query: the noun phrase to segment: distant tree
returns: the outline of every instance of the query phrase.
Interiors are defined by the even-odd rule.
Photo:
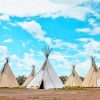
[[[23,74],[22,76],[18,76],[17,80],[18,80],[19,85],[22,85],[25,81],[27,77],[26,78]]]
[[[64,81],[66,81],[68,77],[66,76],[60,76],[61,81],[64,83],[66,82]]]

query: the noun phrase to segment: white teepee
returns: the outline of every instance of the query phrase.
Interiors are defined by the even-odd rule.
[[[97,67],[95,61],[94,62],[95,57],[91,57],[91,63],[92,63],[88,73],[82,84],[83,87],[100,87],[100,72]]]
[[[72,72],[70,76],[68,78],[65,83],[65,86],[73,87],[74,86],[81,86],[82,81],[80,77],[77,73],[75,69],[75,66],[73,66]]]
[[[26,87],[27,88],[32,88],[37,89],[35,88],[42,89],[53,89],[62,88],[63,87],[63,83],[61,81],[52,67],[50,63],[48,58],[52,50],[53,49],[46,48],[44,49],[43,50],[43,51],[45,55],[46,58],[44,63],[41,69],[40,70],[29,83]]]
[[[25,87],[26,87],[28,83],[32,80],[35,74],[35,67],[36,66],[32,65],[32,71],[28,78],[27,78],[22,86]]]
[[[19,86],[17,80],[12,71],[8,63],[8,57],[7,60],[5,64],[4,65],[3,69],[1,70],[0,77],[0,87],[10,87],[8,88],[18,87]]]

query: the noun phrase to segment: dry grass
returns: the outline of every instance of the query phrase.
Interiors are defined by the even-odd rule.
[[[0,96],[0,100],[15,100],[15,98],[14,97],[4,96]]]
[[[77,88],[73,88],[69,89],[69,88],[57,90],[33,90],[17,89],[6,89],[2,88],[1,90],[0,88],[0,100],[100,100],[100,88],[84,88],[86,89],[82,88],[81,90],[81,88],[75,89]]]

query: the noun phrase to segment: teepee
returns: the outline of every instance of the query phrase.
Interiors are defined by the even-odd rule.
[[[63,87],[63,83],[61,81],[52,67],[50,63],[48,57],[49,59],[50,52],[51,54],[52,48],[51,50],[48,46],[47,48],[43,49],[43,52],[46,58],[44,63],[41,69],[40,70],[29,83],[26,87],[27,88],[31,88],[38,89],[36,88],[41,89],[53,89],[62,88]]]
[[[10,87],[8,88],[18,87],[19,86],[17,81],[9,65],[9,59],[7,57],[6,62],[4,65],[3,70],[2,68],[0,75],[1,73],[0,80],[0,87]]]
[[[26,87],[28,83],[32,80],[35,74],[35,67],[36,66],[32,65],[32,71],[28,78],[27,78],[22,86],[25,87]]]
[[[82,81],[80,77],[77,73],[75,69],[75,65],[71,66],[73,67],[71,75],[69,76],[65,83],[65,86],[73,87],[74,86],[81,86]]]
[[[1,70],[0,72],[0,80],[1,78]]]
[[[87,74],[87,75],[82,84],[83,87],[100,87],[100,70],[98,70],[98,69],[95,62],[95,57],[91,57],[91,63],[92,63],[88,73]]]

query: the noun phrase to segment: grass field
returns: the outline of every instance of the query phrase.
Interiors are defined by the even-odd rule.
[[[17,89],[0,89],[0,100],[100,100],[100,88],[91,88],[89,89],[76,89],[78,90],[74,89],[60,90],[33,90]]]

